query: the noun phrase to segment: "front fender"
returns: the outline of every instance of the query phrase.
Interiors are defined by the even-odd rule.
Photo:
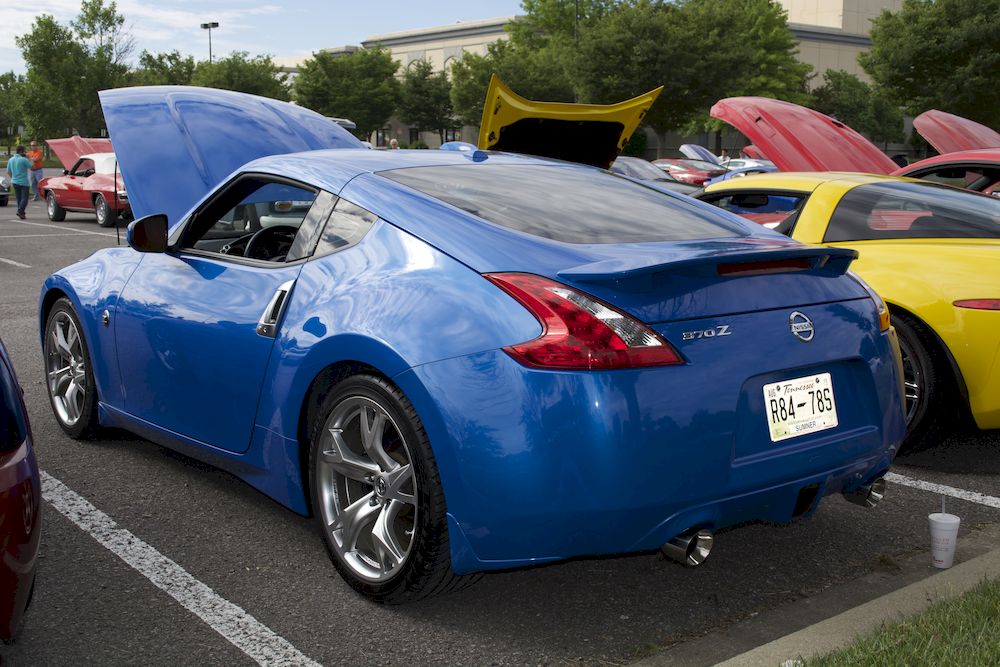
[[[46,320],[52,305],[62,295],[70,300],[80,322],[90,358],[99,397],[103,403],[121,407],[123,398],[114,332],[114,315],[120,294],[132,273],[141,261],[141,254],[127,247],[116,247],[97,251],[88,258],[66,267],[51,275],[44,281],[39,300],[39,334],[44,354],[44,335]],[[107,309],[111,319],[108,327],[102,324],[102,314]]]

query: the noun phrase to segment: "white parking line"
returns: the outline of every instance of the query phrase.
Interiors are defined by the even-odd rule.
[[[45,472],[41,471],[43,498],[62,514],[101,544],[206,623],[214,630],[262,666],[294,666],[321,667],[317,663],[298,651],[292,644],[269,629],[241,608],[218,595],[208,586],[194,578],[181,567],[127,530],[119,527],[114,520],[96,508],[88,501]]]
[[[63,233],[41,234],[8,235],[0,235],[0,239],[9,239],[32,238],[43,238],[73,236],[78,235],[77,231],[72,233]]]
[[[886,481],[910,487],[928,491],[995,508],[1000,509],[1000,498],[952,487],[911,478],[891,472],[885,475]]]
[[[116,237],[116,234],[97,232],[64,227],[58,227],[52,224],[34,223],[23,221],[16,221],[17,224],[43,227],[49,229],[60,229],[81,234],[87,234],[111,237]]]
[[[22,268],[32,268],[31,266],[12,260],[0,257],[0,262],[8,264]]]

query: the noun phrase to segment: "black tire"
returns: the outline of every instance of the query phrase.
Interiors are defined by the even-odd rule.
[[[57,222],[65,221],[66,211],[58,203],[54,195],[51,191],[46,194],[46,201],[47,213],[50,221]]]
[[[907,424],[906,436],[900,448],[900,453],[918,451],[937,443],[949,428],[955,424],[957,416],[956,386],[950,366],[933,333],[921,323],[907,316],[893,313],[892,320],[898,336],[904,363],[904,376],[906,394],[905,405]]]
[[[118,215],[116,211],[112,209],[103,195],[96,195],[94,199],[95,214],[99,226],[104,227],[112,227],[116,225],[118,221]]]
[[[4,196],[0,197],[0,207],[6,207],[8,204],[8,200],[9,202],[8,196]]]
[[[47,388],[53,413],[59,426],[73,439],[85,439],[91,437],[96,433],[98,425],[98,399],[92,364],[82,327],[70,301],[62,297],[53,306],[46,320],[43,348]],[[57,329],[63,333],[61,342]],[[70,385],[75,385],[75,389],[70,390]],[[75,329],[75,335],[69,332]]]
[[[452,573],[444,494],[428,438],[411,403],[401,391],[381,377],[363,374],[345,378],[324,397],[310,430],[309,481],[314,513],[333,563],[348,584],[360,594],[376,602],[394,604],[409,602],[463,587],[478,579],[478,575],[460,577]],[[404,555],[387,569],[388,556],[374,537],[374,527],[385,514],[395,517],[384,521],[395,538],[396,553],[403,550],[402,541],[409,539]],[[395,489],[403,494],[408,486],[412,505],[401,503],[393,514],[390,503],[397,503],[386,490],[387,469],[401,470],[409,460],[408,479]],[[384,430],[375,428],[382,458],[393,459],[385,465],[377,462],[381,457],[368,458],[360,423],[361,418],[370,429],[380,414],[385,421]],[[360,507],[370,519],[355,522],[354,540],[347,546],[349,528],[331,528],[347,507]],[[365,481],[345,476],[330,460],[364,475],[361,465],[380,471]],[[330,428],[343,435],[338,445]],[[356,528],[371,522],[372,528]]]

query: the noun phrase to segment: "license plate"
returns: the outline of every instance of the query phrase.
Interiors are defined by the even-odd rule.
[[[818,374],[764,385],[763,390],[765,411],[767,416],[770,436],[772,443],[795,437],[836,427],[838,423],[835,399],[830,373]]]

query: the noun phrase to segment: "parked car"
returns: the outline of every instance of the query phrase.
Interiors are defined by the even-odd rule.
[[[41,497],[39,474],[32,443],[32,434],[21,390],[6,348],[0,340],[0,641],[8,642],[13,640],[22,624],[25,612],[31,601],[36,573],[41,527],[39,517]]]
[[[702,186],[709,179],[725,174],[727,170],[722,166],[705,161],[686,158],[661,158],[652,162],[655,166],[663,170],[676,180],[698,186]]]
[[[666,172],[645,159],[628,156],[618,156],[610,167],[610,171],[640,180],[650,182],[667,189],[684,194],[690,194],[698,190],[697,186],[675,180]]]
[[[763,173],[770,173],[778,171],[776,167],[771,164],[770,166],[763,164],[752,166],[748,166],[736,168],[730,168],[724,173],[718,176],[709,179],[705,182],[705,186],[718,182],[735,178],[741,178],[748,175]]]
[[[838,171],[861,172],[923,178],[951,184],[977,191],[995,192],[1000,184],[1000,134],[973,121],[934,110],[926,112],[914,120],[914,126],[942,155],[900,167],[876,146],[846,125],[814,110],[778,100],[754,97],[736,97],[719,100],[709,113],[714,117],[726,121],[759,145],[781,171]]]
[[[39,301],[48,371],[63,363],[59,341],[75,340],[72,365],[83,373],[83,392],[48,383],[56,420],[71,437],[83,437],[99,426],[119,426],[224,468],[293,510],[314,514],[334,564],[352,588],[375,600],[400,603],[463,585],[471,573],[544,563],[577,556],[663,549],[678,560],[698,564],[711,549],[713,530],[752,520],[783,522],[814,511],[822,497],[835,493],[872,505],[904,431],[896,337],[874,294],[846,272],[855,251],[808,247],[697,202],[589,166],[486,151],[370,151],[332,122],[302,107],[228,91],[185,86],[104,90],[100,98],[138,217],[125,234],[129,246],[103,249],[47,278]],[[299,219],[263,220],[277,210],[297,208]]]
[[[708,186],[699,197],[723,209],[771,226],[799,241],[855,249],[861,254],[853,269],[887,301],[903,352],[908,432],[906,447],[920,447],[934,441],[960,412],[969,412],[981,429],[1000,428],[1000,268],[1000,200],[922,180],[844,173],[782,173],[751,176]]]
[[[49,219],[56,222],[63,221],[67,211],[82,212],[94,212],[99,225],[103,227],[115,226],[120,218],[131,218],[131,210],[125,186],[117,166],[117,161],[114,152],[78,153],[80,145],[71,140],[46,140],[65,167],[63,175],[43,179],[39,185],[46,200],[47,211]]]

